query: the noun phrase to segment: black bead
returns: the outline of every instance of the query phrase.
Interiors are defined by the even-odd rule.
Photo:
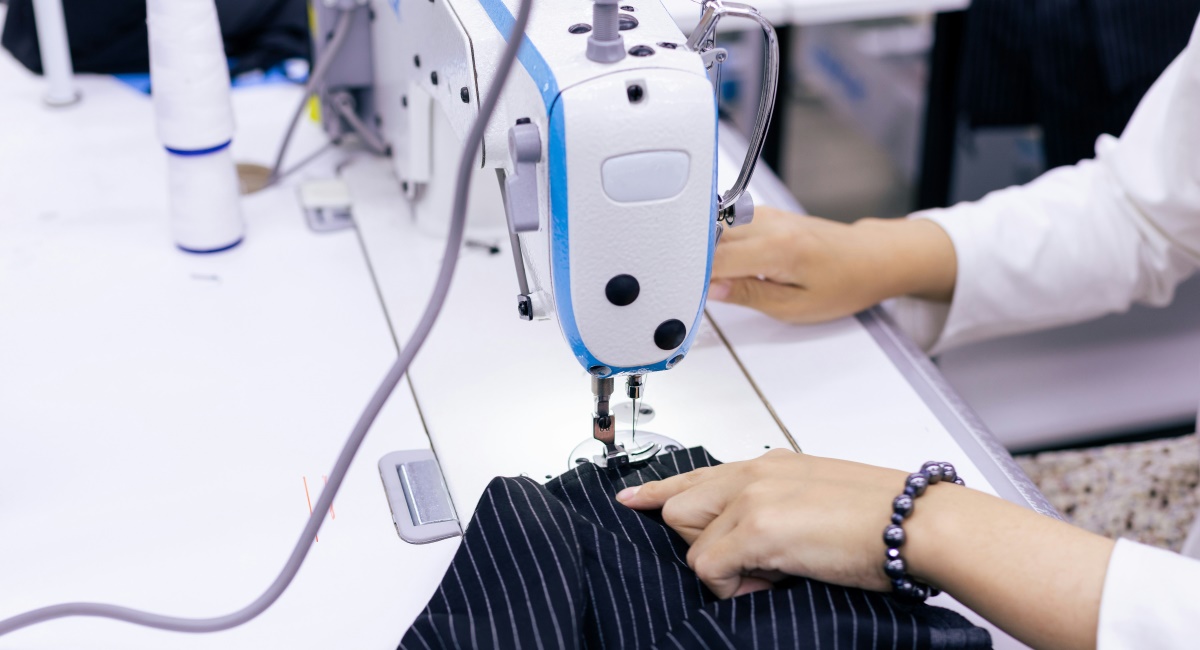
[[[952,482],[956,481],[957,475],[956,468],[951,464],[947,462],[941,463],[943,481],[944,480]]]
[[[901,557],[899,548],[888,548],[886,551],[886,556],[889,560],[896,559]]]
[[[906,564],[902,558],[888,559],[884,565],[885,574],[890,578],[895,579],[904,578],[906,571]]]
[[[925,462],[920,471],[928,478],[930,484],[935,484],[943,480],[941,464],[935,461]]]
[[[916,491],[913,487],[906,485],[904,490],[904,494],[911,497],[916,497]]]
[[[922,474],[918,473],[910,474],[907,480],[907,486],[912,488],[914,491],[914,496],[920,497],[926,489],[929,483],[928,479]]]
[[[956,477],[953,482],[958,485],[963,486],[965,486],[965,481],[960,477]]]
[[[884,529],[883,539],[887,547],[892,548],[898,548],[904,544],[906,538],[903,528],[897,525],[893,524]]]
[[[686,337],[686,326],[680,321],[676,319],[670,319],[660,324],[656,329],[654,333],[654,342],[660,349],[667,350],[672,350],[679,347],[684,341]]]
[[[605,290],[605,295],[609,302],[617,306],[626,306],[632,303],[638,298],[640,291],[640,285],[638,281],[634,276],[626,274],[620,274],[610,279],[606,285]]]
[[[908,598],[912,596],[912,593],[915,586],[912,581],[906,578],[892,580],[893,591],[896,595],[902,598]]]
[[[903,494],[896,497],[893,502],[893,513],[906,517],[912,513],[914,506],[914,500],[912,496],[907,494]]]
[[[929,591],[926,586],[918,584],[914,584],[911,593],[909,597],[915,600],[923,601],[929,597]]]
[[[891,522],[894,524],[899,525],[903,523],[904,519],[903,515],[894,512],[891,516]]]

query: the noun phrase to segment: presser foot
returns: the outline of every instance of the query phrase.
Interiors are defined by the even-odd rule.
[[[575,447],[568,460],[569,467],[591,462],[601,467],[610,468],[620,468],[642,464],[652,459],[660,453],[677,451],[684,448],[682,444],[672,438],[640,429],[635,438],[631,430],[615,431],[611,447],[597,439],[586,440]]]

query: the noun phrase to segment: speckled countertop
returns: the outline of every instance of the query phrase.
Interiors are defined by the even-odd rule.
[[[1124,537],[1179,552],[1200,506],[1200,436],[1194,433],[1181,437],[1076,450],[1058,451],[1016,457],[1018,463],[1068,521],[1091,531],[1111,537]]]

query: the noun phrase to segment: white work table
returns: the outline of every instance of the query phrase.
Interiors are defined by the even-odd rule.
[[[349,428],[397,352],[354,231],[316,235],[306,229],[291,186],[245,199],[248,239],[229,255],[186,255],[172,247],[167,230],[164,153],[157,141],[150,99],[109,78],[81,77],[82,104],[56,112],[41,105],[42,82],[24,73],[5,53],[0,58],[0,302],[0,617],[62,600],[99,600],[181,614],[216,615],[245,605],[268,584],[294,543]],[[107,621],[73,619],[26,630],[0,640],[1,648],[391,648],[430,595],[457,547],[453,542],[412,547],[399,541],[372,461],[392,449],[429,447],[410,391],[401,386],[374,428],[295,584],[265,616],[239,629],[206,637],[151,631]],[[299,89],[275,86],[235,92],[240,131],[234,150],[239,160],[267,161]],[[319,135],[311,128],[295,143],[298,156],[315,146]]]
[[[283,185],[244,200],[247,241],[227,254],[194,257],[174,250],[168,238],[164,171],[149,99],[108,78],[83,77],[83,103],[61,112],[40,105],[41,83],[0,57],[0,316],[0,618],[40,605],[73,600],[100,600],[193,617],[226,613],[252,600],[276,573],[300,529],[346,434],[424,304],[442,242],[409,223],[385,162],[334,152]],[[585,377],[550,324],[518,321],[510,257],[466,250],[445,313],[412,373],[415,393],[401,386],[368,438],[296,583],[268,613],[241,628],[211,636],[183,636],[97,620],[61,620],[0,639],[0,648],[392,648],[435,588],[459,543],[456,538],[416,547],[398,539],[374,463],[387,451],[435,447],[463,520],[491,476],[524,472],[538,478],[566,470],[571,448],[588,435],[591,402]],[[660,413],[644,427],[706,445],[721,460],[736,460],[788,442],[766,404],[805,451],[908,469],[931,457],[955,462],[973,486],[1019,501],[1039,497],[905,340],[870,315],[814,327],[791,327],[735,307],[713,306],[709,313],[726,340],[709,327],[680,367],[648,379],[647,399]],[[274,86],[234,92],[239,125],[235,157],[262,163],[270,158],[298,89]],[[352,189],[359,229],[317,235],[306,228],[294,193],[298,180],[331,176],[336,161]],[[319,132],[307,123],[293,148],[297,157],[320,144]],[[778,204],[787,195],[763,172],[754,190]],[[472,234],[502,244],[485,229]]]

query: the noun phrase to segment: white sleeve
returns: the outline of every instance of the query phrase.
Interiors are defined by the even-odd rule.
[[[1109,562],[1102,595],[1097,636],[1097,650],[1147,650],[1195,647],[1200,643],[1200,562],[1171,552],[1122,539],[1117,542]]]
[[[1159,306],[1170,303],[1175,287],[1200,267],[1200,21],[1190,43],[1146,94],[1120,139],[1103,135],[1097,142],[1096,159],[1052,170],[1029,184],[991,193],[979,201],[912,215],[935,221],[947,232],[955,248],[958,264],[955,294],[950,307],[904,297],[888,304],[897,320],[924,348],[936,351],[979,340],[1079,322],[1127,309],[1136,302]]]

